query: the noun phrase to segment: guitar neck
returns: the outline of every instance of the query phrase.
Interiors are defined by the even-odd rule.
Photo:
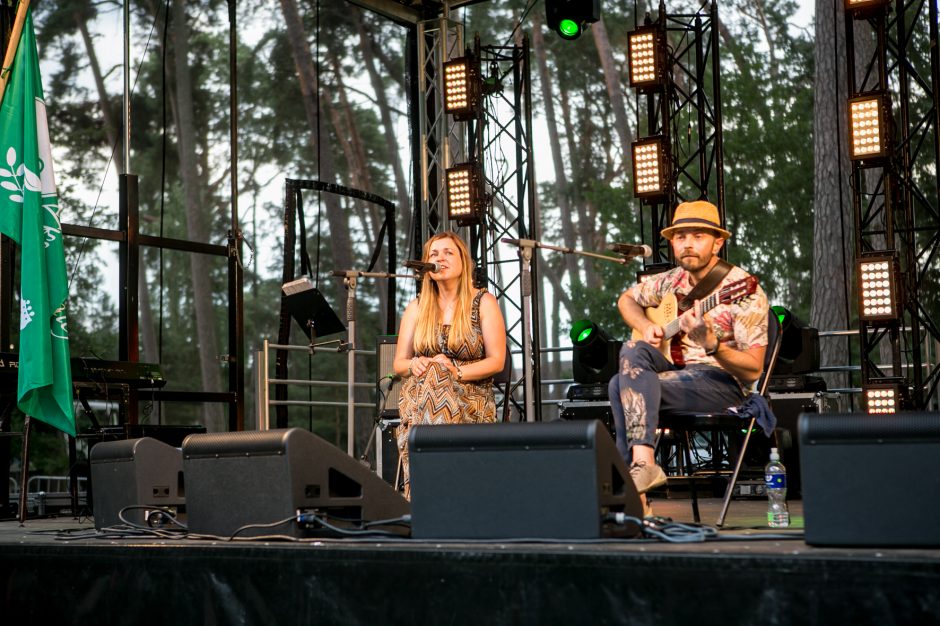
[[[664,339],[670,339],[680,332],[680,323],[681,315],[670,322],[664,327]],[[703,314],[711,310],[716,307],[719,301],[716,293],[704,298],[702,301],[702,310]]]

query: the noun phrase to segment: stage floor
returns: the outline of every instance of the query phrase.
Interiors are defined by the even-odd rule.
[[[314,542],[256,541],[241,542],[145,538],[63,540],[65,533],[93,529],[91,522],[67,517],[0,523],[0,582],[3,623],[15,624],[19,620],[53,620],[59,623],[121,624],[133,623],[244,624],[541,624],[831,624],[854,623],[903,624],[940,623],[940,549],[816,548],[803,543],[800,501],[791,502],[792,529],[767,529],[765,501],[734,501],[719,540],[688,544],[670,544],[652,540],[587,542],[550,541],[523,543],[504,541],[319,540]],[[692,520],[689,500],[654,500],[654,513],[681,521]],[[713,524],[720,507],[720,499],[701,499],[702,519]]]

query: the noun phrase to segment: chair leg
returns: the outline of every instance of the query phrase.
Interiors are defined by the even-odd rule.
[[[686,471],[689,481],[694,523],[698,523],[701,521],[697,495],[697,489],[693,466],[691,458],[691,444],[690,431],[684,430],[684,443],[683,443]]]
[[[751,418],[747,430],[746,434],[737,458],[732,476],[727,485],[721,510],[716,525],[719,528],[723,526],[735,485],[737,481],[747,448],[751,434],[756,422],[756,418]]]

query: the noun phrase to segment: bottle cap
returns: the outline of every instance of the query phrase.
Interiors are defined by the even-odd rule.
[[[777,448],[773,447],[770,452],[770,460],[773,461],[779,461],[780,459],[779,453]]]

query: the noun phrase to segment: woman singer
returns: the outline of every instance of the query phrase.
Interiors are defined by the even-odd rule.
[[[484,289],[475,289],[472,284],[473,264],[465,242],[455,232],[441,232],[429,239],[424,245],[422,261],[437,264],[436,270],[424,273],[420,295],[409,303],[402,317],[393,368],[403,379],[399,402],[400,426],[397,432],[397,441],[401,460],[405,496],[410,498],[409,458],[407,445],[410,428],[419,425],[490,423],[495,421],[496,411],[492,382],[493,375],[503,370],[506,353],[505,323],[495,297]]]

